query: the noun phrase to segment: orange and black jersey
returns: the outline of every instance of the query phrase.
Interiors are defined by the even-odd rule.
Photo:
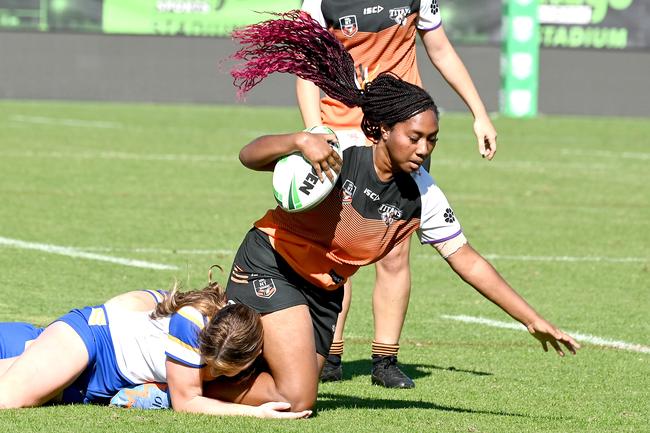
[[[278,207],[267,212],[254,226],[268,235],[272,246],[298,274],[314,285],[328,289],[337,288],[361,266],[376,262],[384,256],[396,245],[405,240],[417,230],[422,243],[431,243],[446,257],[466,242],[459,223],[446,198],[428,173],[423,168],[412,174],[398,173],[392,181],[382,182],[375,172],[373,161],[373,147],[353,146],[344,150],[343,157],[344,164],[334,189],[324,201],[312,210],[298,213],[289,213]]]
[[[437,0],[304,0],[302,8],[337,37],[353,57],[359,83],[366,79],[371,79],[380,72],[391,71],[405,80],[417,85],[422,85],[417,67],[415,41],[417,30],[433,30],[441,25],[440,11]],[[359,128],[362,117],[361,110],[357,108],[351,109],[331,98],[326,97],[321,101],[322,123],[337,129]]]

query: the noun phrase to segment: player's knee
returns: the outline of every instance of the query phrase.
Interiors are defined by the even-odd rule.
[[[311,396],[304,396],[297,398],[299,399],[294,399],[290,401],[291,407],[291,411],[298,412],[305,410],[311,410],[314,406],[316,402],[316,395]]]
[[[298,411],[308,410],[312,409],[315,404],[317,397],[317,392],[307,392],[303,390],[297,390],[293,392],[282,392],[285,401],[289,402],[291,405],[291,411],[300,412]]]
[[[15,393],[10,390],[7,386],[0,384],[0,409],[14,409],[19,408],[24,406],[21,403],[16,397]]]
[[[387,273],[393,275],[398,274],[404,272],[409,272],[409,257],[408,252],[405,254],[397,254],[389,256],[384,257],[381,261],[377,262],[377,271]]]

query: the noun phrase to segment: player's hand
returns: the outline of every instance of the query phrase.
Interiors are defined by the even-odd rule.
[[[487,115],[476,118],[473,125],[474,132],[478,141],[478,150],[482,157],[492,160],[497,150],[497,133],[491,121]]]
[[[289,402],[268,402],[256,407],[256,411],[255,415],[260,418],[269,418],[292,419],[298,419],[307,418],[312,415],[312,410],[306,410],[299,412],[291,412],[287,410],[291,408]]]
[[[532,336],[539,340],[543,348],[547,353],[549,344],[554,348],[558,355],[564,356],[565,354],[560,344],[564,345],[574,356],[580,347],[580,346],[572,337],[558,329],[545,320],[540,318],[527,325],[528,330]]]
[[[334,176],[340,172],[342,165],[342,159],[330,143],[335,143],[337,139],[334,134],[315,134],[307,132],[301,132],[298,137],[296,144],[302,155],[310,161],[315,171],[321,182],[325,181],[323,176],[327,176],[330,181],[334,181]]]

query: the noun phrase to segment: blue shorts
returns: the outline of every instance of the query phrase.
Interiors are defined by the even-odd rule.
[[[87,403],[108,404],[110,400],[121,388],[132,387],[133,383],[123,377],[118,368],[105,309],[102,305],[73,310],[55,321],[63,322],[72,327],[82,340],[87,350],[89,359],[87,367],[74,383],[64,390],[62,403]],[[44,328],[39,328],[26,323],[15,322],[13,323],[0,323],[0,359],[18,356],[24,351],[26,342],[35,339],[43,332]]]
[[[0,322],[0,359],[12,358],[21,355],[25,349],[25,345],[28,341],[36,339],[42,332],[45,328],[39,328],[27,323],[19,322]]]
[[[72,327],[85,344],[89,358],[88,366],[79,378],[64,392],[63,403],[87,403],[108,404],[109,400],[122,388],[135,385],[121,374],[117,365],[115,353],[112,342],[106,310],[103,306],[87,307],[80,309],[74,309],[57,320],[65,323]]]

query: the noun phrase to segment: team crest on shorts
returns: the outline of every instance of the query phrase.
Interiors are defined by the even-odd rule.
[[[384,223],[389,226],[396,220],[400,219],[402,215],[402,211],[395,206],[386,204],[382,204],[379,208],[379,212]]]
[[[350,180],[346,180],[343,185],[342,188],[341,193],[341,197],[342,203],[350,203],[356,190],[356,186]]]
[[[343,34],[347,37],[351,37],[355,35],[358,31],[358,27],[356,15],[347,15],[349,16],[340,17],[339,20],[341,30]]]
[[[257,296],[263,298],[268,299],[274,295],[277,290],[275,285],[273,279],[269,278],[267,279],[258,279],[253,281],[253,287]]]
[[[399,25],[403,26],[406,24],[407,16],[411,13],[410,7],[406,6],[395,8],[389,10],[389,17]]]

